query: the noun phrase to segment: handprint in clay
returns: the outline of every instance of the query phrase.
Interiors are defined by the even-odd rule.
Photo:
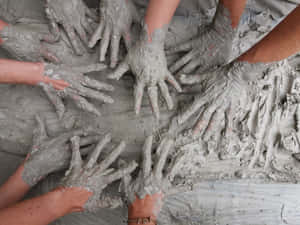
[[[130,30],[133,20],[139,22],[139,16],[137,10],[133,4],[132,0],[124,1],[126,0],[100,0],[100,19],[99,24],[91,39],[89,43],[89,47],[94,47],[99,39],[100,41],[100,54],[99,58],[101,62],[105,61],[105,58],[109,44],[110,44],[110,66],[113,68],[117,65],[119,49],[121,39],[122,37],[125,42],[127,46],[130,46]]]
[[[86,190],[92,193],[92,195],[83,207],[88,211],[93,212],[100,208],[114,208],[122,205],[121,199],[117,197],[109,197],[103,194],[103,190],[110,184],[133,172],[137,166],[136,162],[134,161],[121,168],[117,169],[111,168],[111,164],[115,161],[125,148],[125,143],[121,142],[108,156],[99,163],[98,164],[98,159],[101,154],[101,151],[110,143],[111,139],[110,135],[106,135],[102,140],[100,140],[96,147],[87,158],[85,162],[83,161],[79,150],[80,146],[80,139],[78,136],[74,136],[71,140],[72,144],[72,157],[69,169],[62,181],[62,186],[66,188],[71,188],[78,187]]]
[[[39,181],[46,176],[51,173],[67,168],[71,159],[70,138],[75,135],[82,136],[80,146],[87,146],[91,145],[95,143],[95,135],[92,135],[92,132],[87,129],[80,129],[66,132],[55,137],[49,137],[47,133],[47,129],[45,125],[43,120],[38,116],[36,116],[36,120],[38,125],[34,131],[33,138],[33,143],[31,149],[28,154],[24,164],[24,170],[22,176],[23,179],[28,185],[33,186]],[[88,150],[88,148],[84,148],[80,150]]]
[[[169,164],[167,163],[174,141],[168,137],[165,137],[159,145],[154,154],[152,154],[152,148],[153,136],[149,136],[145,141],[142,152],[142,161],[137,178],[133,181],[130,175],[124,177],[120,187],[124,189],[129,206],[129,221],[136,222],[135,219],[140,218],[144,218],[150,216],[149,213],[151,213],[151,219],[155,220],[162,206],[164,196],[170,194],[169,192],[172,186],[171,183],[181,167],[185,158],[183,154],[180,154],[173,158]]]
[[[145,28],[141,36],[141,38],[129,51],[123,62],[119,64],[115,71],[109,75],[109,78],[119,80],[127,71],[131,70],[135,77],[136,83],[134,88],[135,108],[135,113],[139,114],[141,107],[144,90],[146,88],[149,97],[153,112],[158,120],[160,116],[158,102],[158,86],[162,94],[169,109],[173,109],[174,105],[166,81],[168,81],[178,92],[182,91],[179,84],[167,68],[167,64],[163,46],[165,42],[163,42],[165,33],[164,29],[157,29],[151,36],[152,40],[150,41],[147,33],[147,29]]]
[[[52,52],[44,45],[44,41],[49,43],[53,42],[55,38],[47,31],[42,32],[39,28],[31,25],[23,23],[18,23],[14,25],[9,25],[3,28],[0,32],[0,37],[4,42],[0,45],[5,49],[14,57],[19,60],[23,60],[35,62],[38,62],[46,60],[55,63],[59,63],[59,59],[54,55],[56,54]]]
[[[46,15],[48,18],[50,23],[51,31],[58,41],[60,36],[60,32],[59,25],[61,25],[67,35],[76,55],[82,55],[85,51],[82,41],[86,47],[88,44],[89,35],[92,35],[93,29],[91,21],[96,21],[97,17],[95,13],[88,8],[85,3],[81,0],[67,0],[69,1],[61,0],[47,0],[46,7]]]
[[[94,71],[99,71],[107,67],[102,64],[94,64],[87,66],[73,67],[69,67],[62,65],[45,64],[44,75],[49,77],[53,79],[63,80],[70,85],[62,90],[56,90],[50,85],[44,83],[40,83],[40,84],[51,102],[53,104],[60,119],[63,117],[65,110],[64,104],[61,98],[68,98],[72,99],[77,107],[85,111],[93,113],[97,115],[101,115],[97,108],[92,104],[84,98],[90,98],[95,99],[101,101],[105,103],[113,103],[113,99],[109,96],[99,91],[112,91],[114,90],[113,86],[90,78],[82,74]]]

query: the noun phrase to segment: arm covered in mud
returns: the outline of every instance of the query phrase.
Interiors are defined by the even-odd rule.
[[[164,51],[164,42],[167,28],[180,1],[178,0],[151,0],[148,6],[139,40],[138,40],[134,46],[130,48],[124,61],[120,63],[116,70],[108,76],[112,79],[120,79],[127,71],[131,70],[134,76],[135,76],[136,84],[134,88],[135,106],[135,113],[139,114],[141,106],[144,90],[146,88],[151,103],[152,109],[157,119],[159,118],[158,93],[158,87],[159,87],[169,109],[173,109],[173,101],[170,95],[166,81],[173,85],[177,91],[181,91],[180,86],[167,68],[167,63]]]
[[[170,194],[170,190],[172,187],[172,182],[178,171],[180,169],[185,158],[183,154],[177,155],[171,159],[170,155],[174,142],[175,141],[168,137],[164,138],[159,145],[154,154],[152,154],[152,148],[153,136],[149,136],[145,141],[143,149],[142,161],[138,175],[134,181],[130,175],[123,177],[123,179],[120,187],[124,189],[126,196],[126,200],[128,203],[128,224],[156,224],[157,217],[163,205],[163,200],[166,195]],[[169,159],[170,163],[167,162]]]

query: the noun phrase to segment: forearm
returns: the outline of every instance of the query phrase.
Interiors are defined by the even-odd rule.
[[[10,83],[21,84],[19,83],[26,84],[35,85],[42,81],[44,70],[44,65],[45,64],[41,63],[21,62],[19,61],[4,59],[0,59],[0,83]]]
[[[23,198],[24,195],[29,191],[30,187],[28,184],[26,184],[22,178],[22,174],[24,169],[23,163],[17,170],[0,188],[0,209],[2,209],[10,206],[16,203]]]
[[[0,31],[6,26],[7,26],[9,25],[5,22],[1,20],[0,21]],[[4,43],[3,42],[3,41],[0,36],[0,44]]]
[[[0,225],[14,224],[19,225],[46,225],[59,218],[67,214],[78,210],[74,208],[72,204],[66,196],[68,196],[68,191],[61,189],[57,189],[53,191],[43,195],[17,204],[8,208],[0,210]],[[72,196],[75,198],[77,196]]]
[[[169,24],[180,2],[180,0],[150,0],[145,17],[145,23],[147,26],[148,30],[149,40],[151,40],[151,36],[153,32],[157,29],[160,29],[165,26]]]

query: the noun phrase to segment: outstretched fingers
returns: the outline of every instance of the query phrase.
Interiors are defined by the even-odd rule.
[[[107,68],[107,66],[105,64],[101,63],[94,63],[96,64],[84,65],[85,66],[72,67],[72,71],[73,70],[79,73],[83,73],[83,74],[92,72],[97,71],[101,71]]]
[[[172,164],[169,169],[166,175],[166,179],[168,179],[171,183],[174,179],[174,178],[177,174],[180,169],[183,165],[185,160],[185,154],[182,152],[178,154],[173,161]]]
[[[85,167],[88,169],[89,169],[93,168],[95,164],[96,164],[100,154],[104,147],[109,143],[110,143],[111,139],[111,134],[109,133],[105,135],[103,139],[99,141],[96,147],[93,152],[89,155],[87,163]]]
[[[182,93],[182,89],[180,85],[171,73],[168,73],[165,79],[176,89],[176,91],[180,93],[181,91]]]
[[[87,101],[86,99],[76,94],[70,93],[68,93],[68,95],[74,102],[77,107],[83,110],[94,114],[98,116],[101,116],[101,114],[97,108],[92,104]]]
[[[193,50],[192,50],[189,52],[181,58],[170,67],[170,71],[173,73],[175,73],[177,71],[186,64],[190,61],[196,56],[197,52]]]
[[[105,58],[107,51],[110,39],[111,33],[111,29],[109,25],[106,25],[104,30],[103,37],[100,44],[100,62],[104,62],[105,60]]]
[[[84,86],[85,86],[101,91],[101,90],[108,91],[114,91],[114,87],[112,85],[92,79],[91,79],[86,76],[84,77],[85,81]]]
[[[183,51],[187,51],[191,49],[192,49],[193,45],[195,41],[196,40],[192,40],[190,41],[189,41],[185,43],[178,45],[174,47],[172,47],[166,51],[166,55],[169,55],[177,53]]]
[[[142,165],[142,169],[143,177],[145,178],[149,176],[150,176],[152,163],[151,154],[153,138],[152,134],[151,136],[147,137],[147,139],[145,141],[143,148],[143,154]]]
[[[77,38],[74,30],[73,27],[68,24],[64,24],[66,23],[62,24],[66,32],[68,37],[69,37],[70,42],[76,55],[83,55],[83,53],[84,51]]]

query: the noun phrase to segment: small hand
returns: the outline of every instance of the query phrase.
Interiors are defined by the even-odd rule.
[[[166,166],[166,162],[167,160],[174,141],[167,137],[163,139],[156,151],[154,157],[155,162],[152,166],[152,159],[153,155],[151,155],[153,137],[151,136],[146,139],[143,149],[143,158],[140,171],[136,180],[132,181],[130,176],[124,177],[122,186],[124,187],[126,196],[129,202],[129,219],[147,218],[150,217],[155,221],[161,209],[163,201],[164,195],[167,194],[173,180],[184,159],[183,155],[177,155],[172,161],[170,165]]]
[[[99,71],[107,67],[102,64],[96,64],[88,66],[73,67],[69,67],[62,65],[45,64],[44,74],[52,79],[62,80],[68,83],[70,85],[62,90],[56,90],[51,86],[44,83],[40,83],[48,97],[55,107],[57,113],[60,119],[64,115],[65,109],[64,105],[61,98],[71,98],[74,102],[78,108],[95,114],[100,116],[100,112],[96,109],[97,108],[84,98],[91,98],[96,99],[102,101],[106,103],[113,103],[113,99],[109,96],[102,93],[99,91],[112,91],[115,89],[111,85],[97,81],[88,77],[83,75],[83,73],[87,73],[93,71]]]
[[[13,56],[19,60],[23,60],[35,62],[38,62],[46,60],[55,63],[59,63],[59,59],[55,55],[55,54],[48,49],[44,44],[44,42],[51,42],[51,40],[55,38],[49,33],[44,31],[39,30],[38,28],[28,24],[18,23],[19,24],[5,26],[0,32],[0,36],[3,41],[1,45],[6,50]]]
[[[144,30],[140,41],[137,42],[136,45],[129,49],[128,54],[125,59],[109,77],[112,79],[120,79],[127,71],[131,70],[136,78],[136,84],[134,88],[135,108],[136,114],[139,114],[143,97],[144,89],[146,86],[152,109],[157,119],[160,117],[158,102],[158,87],[159,87],[169,109],[173,109],[174,105],[165,81],[167,81],[179,92],[181,92],[181,87],[171,73],[167,70],[167,64],[163,46],[164,32],[166,31],[155,31],[152,37],[152,41],[149,41],[148,35],[146,30]]]
[[[99,25],[97,29],[93,35],[89,43],[89,47],[94,47],[98,40],[102,39],[100,45],[100,62],[105,61],[105,55],[106,55],[109,43],[110,41],[110,65],[113,69],[115,67],[118,60],[118,56],[119,48],[121,37],[123,38],[127,46],[130,46],[130,30],[133,20],[139,21],[137,10],[131,0],[100,0],[100,20]]]
[[[39,181],[50,173],[58,171],[64,169],[68,167],[71,156],[71,152],[69,144],[70,138],[76,135],[81,136],[85,136],[81,141],[80,145],[87,146],[95,143],[95,138],[90,138],[93,136],[88,136],[88,131],[84,130],[75,130],[64,133],[59,135],[55,137],[48,137],[45,124],[39,116],[36,116],[36,120],[38,124],[37,128],[34,130],[32,147],[30,151],[24,164],[24,170],[22,176],[23,179],[28,185],[33,186]]]
[[[88,191],[92,194],[88,201],[85,203],[84,208],[85,209],[92,212],[100,208],[114,208],[120,206],[122,203],[121,199],[117,197],[113,198],[108,198],[103,195],[103,191],[108,185],[121,178],[129,174],[134,171],[137,166],[136,162],[132,162],[124,167],[117,170],[108,167],[115,161],[125,148],[125,143],[121,142],[106,158],[99,163],[97,162],[100,154],[103,149],[111,140],[110,135],[106,135],[97,145],[94,151],[90,153],[85,163],[82,159],[79,151],[80,145],[80,139],[77,135],[71,139],[72,145],[72,157],[69,170],[67,171],[66,175],[62,181],[62,186],[66,188],[72,188],[76,187],[84,189]]]
[[[84,53],[84,49],[77,36],[77,33],[83,43],[87,46],[88,44],[88,38],[87,34],[91,35],[93,31],[90,20],[97,20],[97,16],[88,8],[82,0],[70,0],[66,1],[62,0],[47,0],[46,7],[46,14],[49,20],[52,33],[58,40],[60,36],[60,31],[58,25],[62,25],[62,26],[65,31],[74,50],[77,55],[81,55]]]

